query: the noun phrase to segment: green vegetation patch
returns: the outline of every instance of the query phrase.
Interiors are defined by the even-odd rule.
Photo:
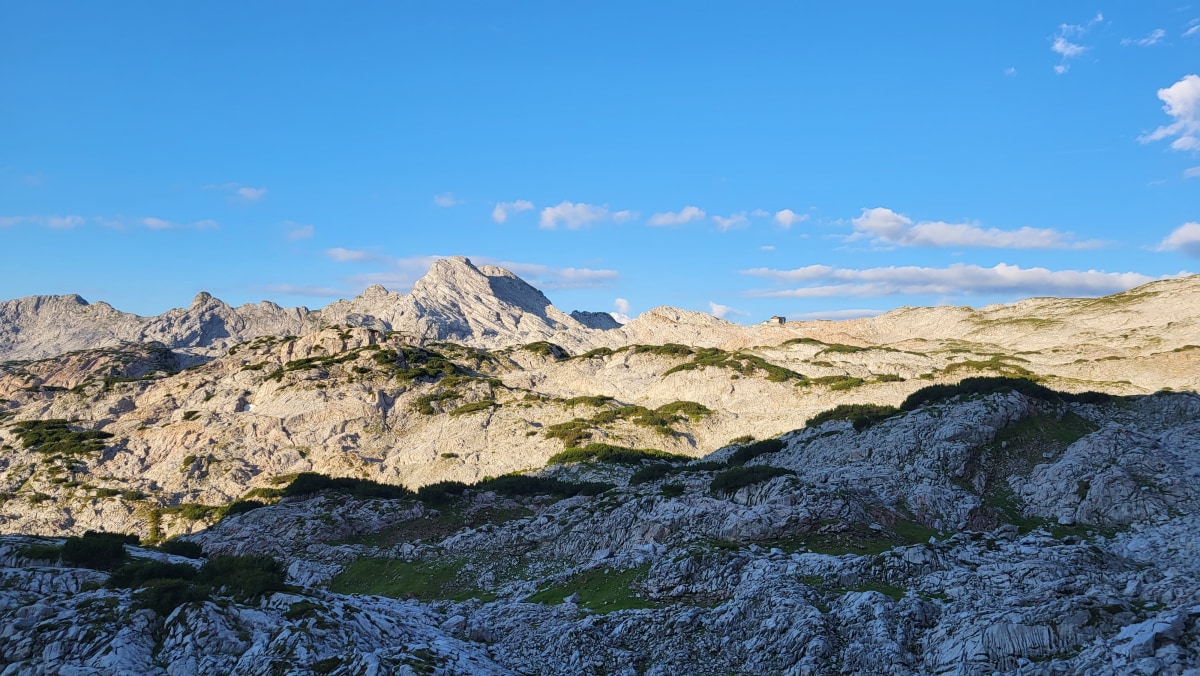
[[[545,433],[548,438],[557,438],[563,440],[565,448],[576,448],[593,436],[592,428],[625,420],[639,426],[646,427],[666,436],[676,434],[673,424],[687,420],[697,421],[713,412],[698,402],[674,401],[652,410],[639,405],[627,405],[604,409],[589,418],[575,418],[569,421],[548,426]],[[565,402],[584,403],[599,407],[612,400],[607,397],[578,397]]]
[[[1001,392],[1018,392],[1026,396],[1048,402],[1105,403],[1119,398],[1112,395],[1095,392],[1069,393],[1055,391],[1027,378],[1001,377],[973,377],[964,379],[955,385],[933,385],[922,388],[907,397],[900,407],[901,411],[911,411],[923,405],[944,402],[958,396],[985,395]]]
[[[539,341],[520,346],[523,350],[558,361],[570,357],[564,348],[555,344],[545,341]]]
[[[794,471],[779,467],[760,465],[744,467],[734,467],[723,471],[717,474],[710,485],[710,490],[715,493],[733,493],[744,487],[773,479],[780,476],[795,475]]]
[[[344,477],[331,477],[322,474],[305,472],[297,475],[283,491],[283,496],[309,496],[322,491],[330,491],[350,495],[363,499],[375,498],[382,499],[404,499],[414,497],[414,492],[400,485],[384,484],[364,479]]]
[[[811,384],[827,386],[831,391],[838,391],[851,389],[859,387],[865,384],[865,380],[861,378],[845,375],[833,375],[810,379]]]
[[[462,398],[463,394],[453,389],[446,389],[439,392],[427,394],[420,397],[415,400],[412,406],[414,410],[424,415],[434,415],[438,412],[433,406],[434,403]]]
[[[594,462],[624,464],[640,464],[647,460],[685,461],[690,460],[689,456],[670,453],[655,449],[636,449],[600,443],[593,443],[581,448],[569,448],[552,456],[548,459],[547,464],[562,464],[574,462]]]
[[[423,601],[444,600],[463,601],[474,598],[487,602],[495,599],[494,594],[480,590],[475,583],[461,575],[465,561],[461,559],[442,559],[431,561],[406,561],[384,558],[360,558],[349,564],[343,572],[331,580],[329,587],[332,592],[343,594],[365,594],[397,598],[415,598]]]
[[[743,465],[747,462],[761,455],[772,453],[776,453],[782,450],[785,445],[783,441],[777,438],[763,440],[743,445],[731,454],[728,460],[728,465],[733,466]]]
[[[622,571],[597,568],[577,574],[567,581],[546,587],[526,599],[529,603],[559,604],[573,594],[578,594],[580,606],[599,613],[605,613],[633,609],[655,608],[655,604],[636,588],[637,583],[646,578],[648,565]]]
[[[468,414],[486,410],[491,410],[500,406],[495,401],[490,399],[487,399],[466,404],[452,410],[448,413],[452,417],[457,417]]]
[[[832,409],[822,412],[811,418],[806,422],[806,427],[814,427],[832,420],[847,420],[852,422],[856,431],[861,431],[902,412],[895,407],[871,404],[842,404]]]
[[[938,532],[912,520],[902,520],[879,530],[873,529],[862,523],[845,524],[827,523],[826,528],[820,531],[782,537],[756,543],[765,547],[776,547],[788,552],[806,551],[833,556],[849,555],[877,555],[897,547],[927,543],[931,537],[941,537]]]
[[[749,376],[764,372],[767,380],[773,382],[783,382],[791,380],[806,381],[805,376],[789,369],[772,364],[761,357],[740,352],[728,352],[715,348],[699,348],[694,351],[692,361],[676,365],[663,373],[663,378],[673,373],[713,367],[733,370],[736,374]],[[693,352],[688,347],[689,353]]]
[[[102,452],[105,446],[105,440],[113,438],[111,433],[95,430],[73,430],[70,423],[63,419],[48,419],[46,420],[28,420],[15,423],[12,428],[25,449],[35,450],[50,455],[58,454],[65,455],[80,455]]]

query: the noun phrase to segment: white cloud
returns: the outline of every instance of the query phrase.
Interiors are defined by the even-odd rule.
[[[526,200],[517,200],[512,202],[500,202],[496,204],[492,212],[492,218],[497,223],[505,223],[510,214],[514,214],[534,209],[534,204]]]
[[[849,269],[815,265],[789,270],[758,268],[740,271],[744,274],[787,283],[799,283],[808,285],[792,289],[751,291],[748,295],[756,297],[812,298],[817,297],[872,297],[902,294],[933,294],[945,296],[998,294],[1022,295],[1089,296],[1119,292],[1156,279],[1139,273],[1111,273],[1093,270],[1084,271],[1070,270],[1051,271],[1045,268],[1026,268],[1002,263],[990,268],[965,264],[954,264],[944,268],[935,268],[911,266]]]
[[[556,206],[544,208],[541,212],[539,226],[544,229],[555,229],[561,225],[568,229],[578,229],[603,220],[609,215],[606,207],[584,203],[573,203],[565,200]]]
[[[630,304],[628,300],[624,298],[618,297],[614,301],[615,312],[610,313],[619,323],[624,324],[628,323],[631,320],[628,314],[630,310]]]
[[[46,225],[53,229],[71,229],[84,224],[85,220],[83,217],[75,215],[70,215],[66,216],[50,216],[46,218]]]
[[[784,228],[789,228],[793,225],[807,220],[808,214],[798,214],[790,209],[784,209],[775,213],[774,217],[774,221]]]
[[[759,247],[760,250],[765,251],[775,251],[776,247],[773,245],[764,245]]]
[[[1184,170],[1183,174],[1184,178],[1200,178],[1200,166],[1196,166]]]
[[[246,202],[256,202],[264,198],[267,193],[267,189],[263,188],[256,188],[245,186],[237,188],[236,193],[237,197]]]
[[[722,319],[729,315],[734,315],[749,316],[749,312],[742,310],[736,309],[730,306],[720,304],[710,301],[709,304],[711,314]]]
[[[1190,74],[1185,76],[1171,86],[1157,91],[1158,98],[1164,102],[1163,110],[1175,120],[1172,124],[1159,127],[1152,132],[1139,137],[1139,142],[1146,143],[1176,136],[1170,147],[1175,150],[1200,150],[1200,75]]]
[[[621,210],[616,212],[612,213],[611,218],[614,223],[624,223],[636,219],[638,215],[637,212],[630,210]]]
[[[286,240],[293,241],[311,238],[315,232],[314,226],[310,224],[291,228],[286,234]]]
[[[738,212],[727,217],[723,217],[715,215],[712,218],[716,224],[718,229],[723,232],[732,229],[747,227],[749,223],[746,212]]]
[[[1088,33],[1090,29],[1103,20],[1103,14],[1098,13],[1087,24],[1061,24],[1052,41],[1051,50],[1060,56],[1060,63],[1054,66],[1054,71],[1059,74],[1065,74],[1070,68],[1069,61],[1079,57],[1089,48],[1072,40],[1078,40]]]
[[[191,224],[191,226],[197,229],[214,229],[219,227],[219,223],[217,221],[210,219],[206,219],[197,221]]]
[[[771,215],[769,211],[760,208],[752,210],[750,213],[751,216],[757,218],[762,218],[767,217]]]
[[[1199,33],[1200,33],[1200,23],[1196,23],[1197,20],[1193,20],[1191,23],[1193,24],[1182,34],[1182,37],[1190,37]]]
[[[842,309],[838,310],[815,311],[796,314],[792,315],[788,315],[788,319],[793,321],[816,320],[842,320],[863,318],[876,316],[883,313],[883,310],[871,309]]]
[[[1155,29],[1142,38],[1135,39],[1127,38],[1121,40],[1121,44],[1124,46],[1134,45],[1144,47],[1152,46],[1159,43],[1166,35],[1166,30],[1161,29]]]
[[[461,201],[456,199],[452,192],[437,193],[433,198],[433,203],[439,207],[446,208],[455,206],[461,203]]]
[[[1014,77],[1019,73],[1015,67],[1009,67],[1005,68],[1003,72],[1005,76],[1010,77]]]
[[[261,287],[262,290],[272,293],[283,295],[311,296],[326,297],[343,297],[350,294],[342,290],[329,287],[320,287],[286,284],[274,284]]]
[[[915,223],[912,219],[886,208],[863,209],[861,216],[851,219],[855,232],[850,238],[870,237],[873,242],[899,246],[954,247],[1072,249],[1096,248],[1102,244],[1096,241],[1075,241],[1069,233],[1063,233],[1056,230],[1025,227],[1015,230],[985,229],[976,224],[962,223],[956,224],[937,221]]]
[[[381,257],[366,251],[345,249],[345,248],[336,247],[326,250],[325,254],[331,259],[338,262],[380,261]]]
[[[1175,230],[1162,241],[1158,248],[1159,251],[1180,251],[1190,256],[1200,258],[1200,222],[1190,222],[1184,224]]]
[[[471,260],[495,265],[513,272],[532,285],[542,290],[583,289],[607,288],[611,282],[620,276],[616,270],[567,267],[556,267],[537,264],[508,261],[495,261],[486,257],[473,258]]]
[[[654,214],[646,223],[651,226],[673,226],[685,224],[691,221],[705,218],[706,215],[705,211],[695,206],[688,205],[678,212],[664,212]]]
[[[27,217],[13,216],[8,217],[0,217],[0,227],[9,227],[23,223],[29,220]]]
[[[178,227],[175,223],[161,219],[152,217],[147,217],[142,219],[142,224],[152,229],[170,229]]]

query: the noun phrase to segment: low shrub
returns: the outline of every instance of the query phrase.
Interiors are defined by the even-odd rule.
[[[780,452],[784,447],[784,442],[779,439],[766,439],[743,446],[735,451],[729,458],[728,463],[731,466],[743,465],[750,460],[764,454]]]
[[[547,460],[547,464],[563,464],[573,462],[591,461],[605,463],[630,464],[639,464],[644,461],[651,460],[686,461],[691,459],[687,456],[670,453],[655,449],[636,449],[601,443],[593,443],[581,448],[569,448],[552,456]]]
[[[509,496],[527,496],[548,495],[566,498],[578,495],[593,496],[613,488],[613,484],[598,482],[567,482],[556,479],[513,474],[491,478],[487,478],[471,487],[476,490],[490,491]]]
[[[413,497],[413,492],[403,486],[377,483],[369,480],[343,477],[333,478],[322,474],[305,472],[297,475],[283,491],[283,496],[308,496],[325,490],[352,495],[359,498],[402,499]]]
[[[814,427],[832,420],[847,420],[852,422],[856,431],[861,431],[901,412],[896,407],[871,404],[843,404],[815,415],[806,422],[806,426]]]
[[[157,547],[159,551],[170,554],[194,559],[203,557],[203,552],[200,545],[191,541],[173,538],[160,543]]]
[[[953,385],[933,385],[922,388],[908,396],[899,408],[903,411],[911,411],[923,405],[941,402],[963,395],[983,395],[1001,392],[1018,392],[1029,397],[1049,402],[1072,402],[1098,404],[1110,401],[1117,397],[1105,393],[1093,392],[1074,393],[1058,392],[1026,378],[998,377],[973,377],[964,379]]]
[[[450,502],[464,494],[468,487],[465,483],[457,481],[444,481],[419,487],[416,494],[418,500],[429,505],[438,505]]]
[[[717,474],[710,485],[711,490],[715,493],[732,493],[744,487],[769,480],[780,476],[795,475],[794,471],[773,466],[757,465],[755,466],[730,468]]]

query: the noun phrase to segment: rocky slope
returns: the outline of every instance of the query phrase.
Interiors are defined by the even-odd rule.
[[[0,307],[0,473],[0,644],[1,673],[918,673],[1186,673],[1199,668],[1200,440],[1200,277],[1161,282],[1100,299],[1039,299],[983,308],[905,308],[870,319],[743,327],[700,313],[658,307],[622,327],[596,313],[564,313],[511,272],[455,258],[439,261],[408,295],[376,288],[313,312],[264,304],[231,308],[202,293],[190,308],[143,319],[73,297],[20,299]],[[284,564],[291,585],[238,593],[238,585],[178,578],[129,581],[129,573],[94,570],[46,547],[89,530],[134,534],[153,544],[176,535],[201,545],[217,571],[224,555],[270,555]],[[131,545],[132,556],[190,566],[202,563]],[[957,382],[976,375],[1026,380]]]
[[[363,500],[336,493],[298,496],[229,518],[190,537],[210,555],[269,553],[286,563],[294,589],[237,601],[215,596],[163,613],[137,607],[144,591],[98,587],[107,574],[30,559],[29,539],[3,539],[0,658],[13,673],[212,673],[427,673],[618,674],[983,673],[1062,674],[1194,673],[1200,666],[1200,482],[1200,397],[1190,393],[1068,402],[1049,393],[1002,390],[988,395],[947,396],[861,429],[839,420],[785,434],[778,445],[726,447],[702,464],[664,464],[656,479],[638,465],[581,464],[554,469],[558,479],[606,479],[617,486],[594,497],[537,498],[510,491],[472,492],[453,500]]]

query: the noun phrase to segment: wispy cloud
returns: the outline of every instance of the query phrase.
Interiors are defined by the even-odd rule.
[[[496,204],[492,212],[492,218],[497,223],[505,223],[510,215],[534,209],[534,204],[527,200],[517,200],[512,202],[501,202]]]
[[[344,290],[335,288],[287,284],[273,284],[262,287],[256,287],[256,288],[270,293],[282,295],[308,296],[327,297],[343,297],[349,294]]]
[[[237,188],[236,193],[237,197],[246,202],[255,202],[259,201],[265,197],[267,193],[267,188],[257,188],[244,186]]]
[[[746,311],[737,309],[727,305],[720,304],[710,301],[709,304],[711,314],[722,319],[730,315],[748,316],[751,314]]]
[[[252,203],[260,201],[266,196],[268,192],[266,188],[248,186],[235,182],[225,182],[227,183],[205,185],[202,189],[209,190],[218,190],[226,192],[230,194],[230,200],[247,203]]]
[[[786,229],[797,223],[803,222],[808,219],[808,214],[798,214],[790,209],[783,209],[776,212],[774,216],[774,221],[778,224]]]
[[[1121,46],[1135,46],[1146,47],[1153,46],[1161,42],[1166,35],[1166,30],[1159,28],[1152,31],[1142,38],[1126,38],[1121,40]]]
[[[612,213],[611,218],[613,222],[618,224],[628,222],[634,220],[639,216],[638,212],[631,210],[621,210]]]
[[[293,241],[311,238],[315,232],[314,225],[309,225],[297,226],[289,229],[286,235],[286,240]]]
[[[564,201],[555,206],[543,208],[540,215],[539,226],[544,229],[556,229],[560,226],[570,229],[578,229],[605,220],[609,213],[608,207],[583,203],[573,203],[569,201]]]
[[[753,297],[806,298],[829,297],[877,297],[904,294],[930,294],[945,296],[1001,294],[1012,295],[1026,295],[1089,296],[1119,292],[1157,279],[1138,273],[1111,273],[1093,270],[1051,270],[1039,267],[1027,268],[1002,263],[990,268],[966,264],[954,264],[944,268],[919,267],[915,266],[852,269],[815,265],[789,270],[758,268],[743,270],[742,274],[769,279],[783,283],[804,285],[797,288],[752,291],[747,294]]]
[[[684,207],[678,212],[662,212],[653,214],[647,222],[648,225],[657,227],[682,225],[695,220],[700,220],[704,219],[706,215],[705,211],[695,206],[690,205]]]
[[[745,211],[732,214],[727,217],[715,215],[712,218],[716,225],[718,230],[724,232],[729,230],[747,227],[750,224]]]
[[[870,238],[874,243],[898,246],[1006,248],[1023,249],[1080,249],[1095,248],[1103,244],[1095,240],[1077,241],[1070,234],[1055,230],[1025,227],[1015,230],[986,229],[976,224],[933,221],[917,222],[890,209],[880,207],[863,210],[861,215],[851,221],[856,233],[849,238]]]
[[[1018,70],[1014,67],[1005,68],[1003,72],[1005,76],[1010,77],[1016,77],[1018,74]]]
[[[60,230],[72,229],[86,224],[86,219],[77,215],[33,215],[29,216],[10,216],[0,217],[0,227],[10,227],[23,224],[37,225]]]
[[[1057,32],[1052,38],[1051,51],[1061,56],[1058,64],[1054,66],[1054,71],[1059,74],[1065,74],[1070,68],[1070,61],[1077,58],[1087,51],[1088,47],[1071,40],[1079,40],[1085,35],[1097,24],[1103,21],[1103,14],[1097,13],[1091,20],[1084,24],[1061,24]]]
[[[326,249],[325,255],[329,258],[337,262],[391,262],[392,259],[368,251],[347,249],[339,247]]]
[[[1173,150],[1188,151],[1200,150],[1200,76],[1190,73],[1169,87],[1157,90],[1157,97],[1164,102],[1163,110],[1176,121],[1159,127],[1152,132],[1139,137],[1139,142],[1146,143],[1175,137],[1170,146]]]
[[[154,217],[146,217],[141,220],[142,225],[152,229],[161,230],[179,228],[179,225],[170,221]]]
[[[765,251],[775,251],[776,247],[773,245],[764,245],[759,247],[760,250]]]
[[[452,192],[444,192],[438,194],[433,197],[433,202],[436,206],[444,208],[454,207],[455,206],[462,203],[462,201],[457,199]]]
[[[835,310],[814,311],[788,315],[788,319],[796,321],[815,320],[842,320],[863,318],[876,316],[883,313],[885,310],[871,309],[839,309]]]
[[[486,262],[511,271],[532,285],[543,290],[582,289],[599,289],[608,288],[619,276],[617,270],[568,267],[557,267],[538,264],[509,261],[494,261],[485,257],[479,257],[478,261],[482,263]]]
[[[1186,28],[1181,37],[1191,37],[1200,34],[1200,18],[1193,19],[1186,24]]]
[[[1180,251],[1190,256],[1200,258],[1200,222],[1190,222],[1182,225],[1167,236],[1158,247],[1158,251]]]

